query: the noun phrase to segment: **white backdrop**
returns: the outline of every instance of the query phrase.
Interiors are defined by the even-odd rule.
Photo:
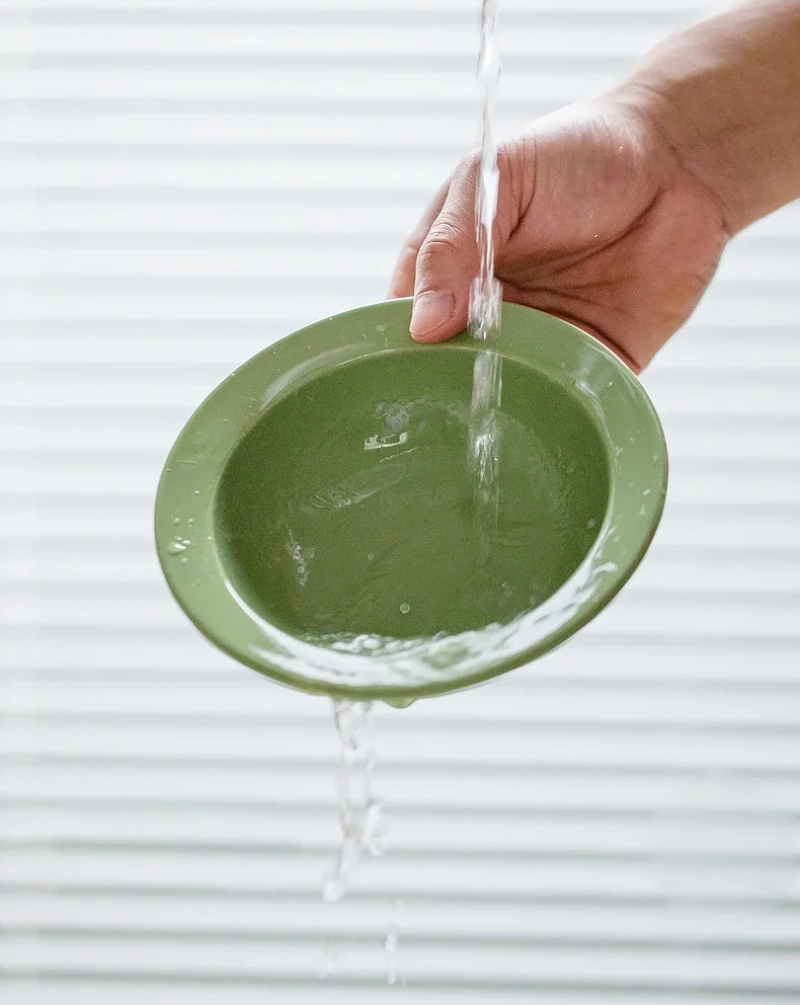
[[[338,908],[321,904],[320,878],[336,849],[333,728],[328,703],[284,691],[222,657],[198,638],[166,593],[153,553],[150,516],[160,464],[186,416],[214,384],[264,344],[317,317],[382,298],[399,242],[451,165],[475,140],[476,0],[149,0],[0,0],[0,993],[8,1004],[377,1002],[392,994],[410,1003],[507,1002],[615,1004],[800,1001],[800,892],[797,813],[800,809],[800,287],[800,209],[794,205],[753,228],[729,250],[711,294],[645,377],[669,436],[673,474],[667,511],[655,545],[635,580],[606,614],[558,654],[476,692],[378,713],[378,787],[389,808],[390,854],[357,873],[352,894]],[[673,0],[508,0],[502,5],[504,73],[500,102],[507,127],[606,84],[658,38],[711,5]],[[399,899],[401,987],[388,987],[384,938]]]

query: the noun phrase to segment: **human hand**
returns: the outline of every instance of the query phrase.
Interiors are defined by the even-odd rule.
[[[502,286],[504,299],[556,314],[599,337],[638,372],[689,317],[713,276],[728,237],[723,208],[713,191],[687,169],[647,115],[627,103],[609,96],[570,107],[539,120],[521,136],[501,146],[499,153],[500,183],[494,234],[496,275]],[[389,296],[415,296],[411,333],[420,342],[441,342],[466,328],[470,286],[478,268],[474,208],[478,160],[476,154],[463,161],[436,197],[400,255]]]

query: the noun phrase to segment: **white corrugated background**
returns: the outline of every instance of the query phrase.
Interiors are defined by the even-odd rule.
[[[161,461],[190,410],[237,363],[305,321],[382,297],[397,247],[433,188],[475,137],[475,0],[229,0],[2,2],[0,25],[0,995],[7,1004],[377,1002],[392,994],[413,1003],[536,1001],[548,1005],[800,1001],[800,287],[800,209],[794,205],[755,227],[731,247],[711,294],[645,377],[665,422],[674,467],[669,504],[656,544],[633,583],[605,615],[560,653],[479,691],[378,714],[379,784],[391,820],[390,854],[358,872],[352,894],[338,908],[321,904],[320,877],[335,851],[334,736],[328,703],[286,692],[223,658],[198,638],[167,595],[153,556],[150,513]],[[507,126],[610,82],[639,52],[710,4],[670,0],[505,0],[502,110]],[[389,988],[383,940],[401,899],[398,967],[407,984]]]

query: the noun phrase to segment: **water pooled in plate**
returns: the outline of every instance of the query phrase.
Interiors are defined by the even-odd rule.
[[[472,478],[464,462],[470,430],[470,398],[474,352],[460,347],[443,346],[368,357],[340,367],[307,383],[267,411],[230,457],[218,487],[215,512],[216,538],[234,589],[257,615],[297,638],[324,645],[359,639],[360,651],[367,652],[371,638],[414,639],[480,630],[490,624],[506,624],[543,603],[566,582],[584,559],[601,527],[608,502],[609,478],[606,450],[594,425],[578,401],[538,372],[506,359],[503,408],[495,415],[500,426],[499,507],[486,549],[485,529],[475,524]]]

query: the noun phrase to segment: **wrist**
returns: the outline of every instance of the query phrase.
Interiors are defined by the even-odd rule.
[[[683,110],[680,101],[643,74],[633,76],[611,90],[607,96],[632,119],[638,122],[651,158],[657,161],[665,185],[688,185],[703,192],[718,214],[721,228],[728,239],[750,222],[745,208],[739,204],[735,187],[731,185],[720,147],[715,147],[716,137],[705,134],[702,121]]]
[[[726,233],[733,234],[800,196],[800,37],[800,0],[758,0],[701,21],[659,44],[613,92],[615,98],[643,117],[662,138],[689,177],[704,186],[720,207]]]

